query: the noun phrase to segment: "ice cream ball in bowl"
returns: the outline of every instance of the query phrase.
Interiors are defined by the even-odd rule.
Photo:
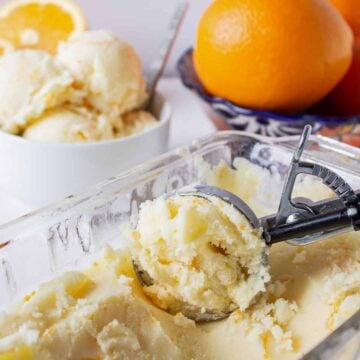
[[[57,53],[52,55],[44,51],[27,49],[10,52],[0,57],[0,161],[3,169],[0,179],[0,188],[32,207],[44,205],[81,191],[86,187],[116,175],[167,150],[171,112],[169,104],[161,94],[156,93],[149,109],[141,110],[141,106],[147,97],[145,81],[142,72],[141,60],[131,45],[125,42],[109,31],[90,31],[75,34],[59,45]]]
[[[146,98],[146,84],[141,71],[141,62],[139,57],[134,50],[131,45],[119,40],[117,36],[109,31],[100,30],[92,32],[85,32],[73,35],[67,42],[60,43],[58,50],[58,59],[64,66],[70,70],[75,79],[75,85],[87,93],[86,98],[90,105],[99,111],[116,115],[122,114],[130,111],[139,106]]]
[[[85,109],[77,108],[73,109],[64,107],[47,111],[47,112],[37,119],[34,123],[27,127],[22,136],[26,139],[33,141],[56,143],[65,143],[84,142],[110,140],[114,138],[114,132],[112,126],[103,115],[97,116],[89,112]]]

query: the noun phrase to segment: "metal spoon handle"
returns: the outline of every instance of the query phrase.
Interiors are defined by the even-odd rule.
[[[188,2],[183,0],[179,2],[179,3],[172,17],[166,32],[166,35],[161,45],[157,56],[150,66],[145,75],[147,86],[147,91],[149,95],[146,101],[143,105],[144,109],[148,108],[152,102],[153,97],[157,84],[163,73],[166,64],[169,57],[178,33],[182,22],[185,16],[186,12],[188,8]]]

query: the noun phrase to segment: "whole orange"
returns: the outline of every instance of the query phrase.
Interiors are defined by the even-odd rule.
[[[349,70],[345,76],[329,96],[327,100],[327,104],[329,105],[329,109],[333,114],[345,116],[360,115],[360,39],[355,40],[354,47],[354,51],[353,60],[351,66]]]
[[[345,74],[351,64],[353,36],[351,30],[339,12],[326,0],[215,0],[205,12],[199,22],[194,53],[194,63],[197,74],[207,91],[214,95],[219,96],[246,107],[289,112],[302,110],[314,104],[330,92]]]
[[[352,29],[355,35],[356,36],[360,36],[360,0],[331,0],[331,1],[344,17]]]

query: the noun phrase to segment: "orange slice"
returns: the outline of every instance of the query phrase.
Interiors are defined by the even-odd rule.
[[[67,40],[72,33],[83,31],[87,28],[86,21],[81,9],[76,3],[70,0],[10,0],[0,8],[0,38],[12,44],[15,49],[26,48],[31,48],[45,50],[51,53],[55,52],[60,41]]]

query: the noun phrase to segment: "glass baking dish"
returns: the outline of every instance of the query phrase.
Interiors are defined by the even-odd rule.
[[[91,262],[98,255],[101,248],[107,244],[117,248],[122,244],[120,229],[121,224],[135,221],[139,206],[143,202],[195,182],[205,180],[197,164],[199,156],[212,165],[217,165],[222,159],[230,165],[235,157],[243,157],[284,177],[298,137],[268,138],[242,132],[230,131],[219,133],[162,156],[100,184],[79,195],[69,197],[60,203],[32,213],[0,227],[0,311],[5,310],[22,296],[32,290],[39,284],[65,271],[82,268]],[[360,189],[360,150],[327,138],[312,136],[304,155],[304,159],[319,163],[333,169],[347,180],[356,189]],[[342,337],[343,341],[335,341],[336,345],[332,354],[339,354],[339,349],[350,341],[359,343],[359,311],[350,327],[353,330],[350,335]],[[327,346],[315,350],[315,354],[305,359],[332,359]],[[343,359],[357,359],[355,354]],[[349,326],[343,331],[349,335]],[[325,339],[334,344],[333,338]],[[327,350],[322,358],[323,348]]]

